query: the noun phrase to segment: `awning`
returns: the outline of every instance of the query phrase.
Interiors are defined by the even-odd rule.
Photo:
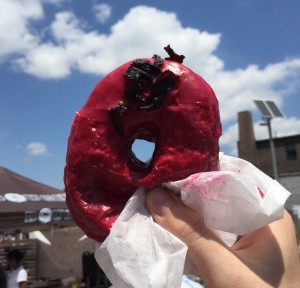
[[[0,232],[5,233],[10,233],[17,230],[22,232],[48,229],[51,227],[61,227],[76,226],[72,220],[65,201],[65,191],[48,186],[25,177],[11,171],[3,167],[0,167]]]

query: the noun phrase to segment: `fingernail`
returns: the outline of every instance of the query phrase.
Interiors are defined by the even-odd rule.
[[[154,188],[154,189],[148,192],[147,199],[147,203],[149,204],[150,208],[152,211],[160,216],[163,216],[166,212],[168,210],[174,205],[175,201],[174,199],[169,192],[161,188]]]

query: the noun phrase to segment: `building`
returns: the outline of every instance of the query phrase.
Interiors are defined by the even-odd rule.
[[[298,227],[300,227],[300,134],[298,135],[277,138],[273,138],[279,182],[288,190],[293,194],[288,199],[286,203],[286,208],[293,216]],[[273,178],[273,168],[270,147],[270,143],[269,139],[263,140],[256,140],[255,138],[253,126],[252,115],[249,111],[238,112],[239,139],[238,144],[238,156],[250,162],[268,175]],[[267,132],[267,126],[266,129],[266,136]]]

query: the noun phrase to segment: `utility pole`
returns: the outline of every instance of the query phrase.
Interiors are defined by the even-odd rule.
[[[266,122],[260,124],[268,126],[269,139],[271,156],[273,172],[274,179],[279,180],[277,165],[276,157],[276,153],[273,139],[271,123],[271,120],[276,117],[284,117],[282,113],[273,101],[269,101],[253,100],[261,114],[262,119]]]

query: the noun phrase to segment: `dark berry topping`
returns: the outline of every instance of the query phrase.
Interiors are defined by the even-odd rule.
[[[169,44],[167,47],[164,47],[165,50],[168,54],[170,56],[164,59],[169,60],[175,61],[181,64],[182,64],[185,57],[184,55],[180,55],[176,54],[172,48],[171,48]]]

